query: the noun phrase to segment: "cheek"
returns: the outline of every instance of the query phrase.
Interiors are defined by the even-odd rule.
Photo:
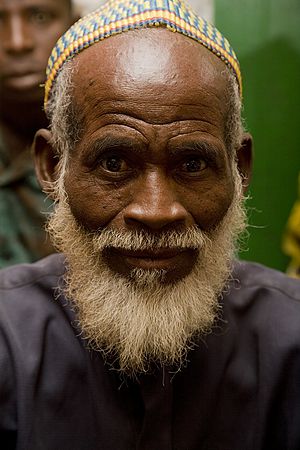
[[[232,202],[234,193],[234,187],[231,181],[219,185],[204,191],[201,190],[190,195],[190,212],[193,217],[196,224],[199,225],[201,229],[208,230],[217,226],[226,214]]]
[[[115,189],[110,185],[103,185],[96,182],[88,177],[70,176],[66,175],[65,182],[65,187],[68,197],[70,207],[73,214],[77,221],[87,230],[94,231],[107,225],[116,218],[121,211],[126,207],[126,201],[128,204],[128,194],[119,189]]]

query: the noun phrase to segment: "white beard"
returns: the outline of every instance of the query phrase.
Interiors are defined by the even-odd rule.
[[[56,246],[66,254],[67,266],[65,295],[73,302],[83,335],[91,348],[101,351],[104,356],[115,363],[119,370],[131,376],[148,371],[151,364],[168,365],[178,370],[185,360],[188,350],[192,348],[197,339],[210,331],[218,314],[219,304],[219,297],[229,278],[238,235],[245,229],[245,215],[242,198],[241,180],[236,169],[236,190],[233,202],[219,226],[209,233],[205,233],[196,228],[191,228],[185,233],[160,233],[160,241],[150,233],[116,233],[108,228],[96,234],[86,232],[77,224],[63,195],[49,223],[49,231]],[[171,284],[163,283],[164,272],[138,269],[133,271],[127,278],[112,271],[107,265],[101,251],[108,246],[114,246],[133,249],[142,249],[161,246],[168,247],[199,248],[199,253],[194,268],[186,277]]]

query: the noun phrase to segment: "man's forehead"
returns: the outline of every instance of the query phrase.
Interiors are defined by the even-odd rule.
[[[132,31],[118,35],[95,45],[78,55],[74,61],[76,68],[73,79],[76,96],[85,98],[90,91],[94,97],[96,92],[100,99],[130,99],[137,95],[141,101],[146,101],[149,94],[152,101],[154,93],[158,96],[156,100],[157,104],[167,96],[169,102],[174,102],[169,93],[176,94],[175,103],[180,99],[185,104],[193,103],[199,92],[209,95],[211,101],[213,96],[224,97],[224,92],[228,85],[227,69],[217,57],[202,46],[182,35],[163,29],[145,29],[138,31]]]
[[[151,133],[156,133],[155,126],[166,126],[170,131],[171,135],[185,132],[185,125],[189,122],[188,129],[190,133],[201,130],[219,137],[223,135],[227,112],[227,104],[224,99],[228,81],[224,74],[224,64],[202,46],[183,36],[174,34],[164,29],[147,29],[136,33],[130,32],[115,36],[104,42],[96,44],[80,54],[73,62],[76,68],[73,77],[73,99],[77,116],[87,135],[91,136],[102,128],[112,124],[135,128],[148,133],[150,124],[154,126]]]

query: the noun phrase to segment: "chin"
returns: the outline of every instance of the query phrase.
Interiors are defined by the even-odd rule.
[[[148,371],[152,365],[171,366],[179,370],[184,363],[189,350],[203,336],[212,329],[219,312],[219,298],[230,274],[233,251],[233,244],[227,222],[212,236],[207,236],[198,229],[190,229],[182,233],[161,234],[161,237],[136,233],[120,233],[108,230],[92,235],[78,226],[68,206],[59,204],[60,212],[55,213],[50,223],[52,235],[57,242],[63,243],[61,250],[65,253],[68,263],[64,293],[73,305],[83,334],[89,347],[101,353],[108,365],[113,360],[118,370],[130,377]],[[186,248],[188,241],[194,250],[195,260],[188,271],[183,264],[170,268],[152,268],[131,267],[127,264],[126,270],[116,270],[113,258],[107,258],[108,249],[118,246],[124,249],[125,255],[135,250],[140,256],[144,252],[154,252],[162,246],[170,248]],[[123,267],[120,259],[118,267]]]
[[[6,89],[0,93],[3,104],[10,104],[8,103],[15,104],[24,105],[32,103],[36,103],[42,105],[43,103],[43,89],[40,87],[35,85],[30,88],[22,89]]]

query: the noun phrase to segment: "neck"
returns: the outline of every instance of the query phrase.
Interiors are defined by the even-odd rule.
[[[7,105],[0,111],[0,124],[2,137],[11,159],[13,159],[31,145],[36,131],[40,128],[47,127],[48,123],[44,112],[42,109],[40,102],[36,102]]]

